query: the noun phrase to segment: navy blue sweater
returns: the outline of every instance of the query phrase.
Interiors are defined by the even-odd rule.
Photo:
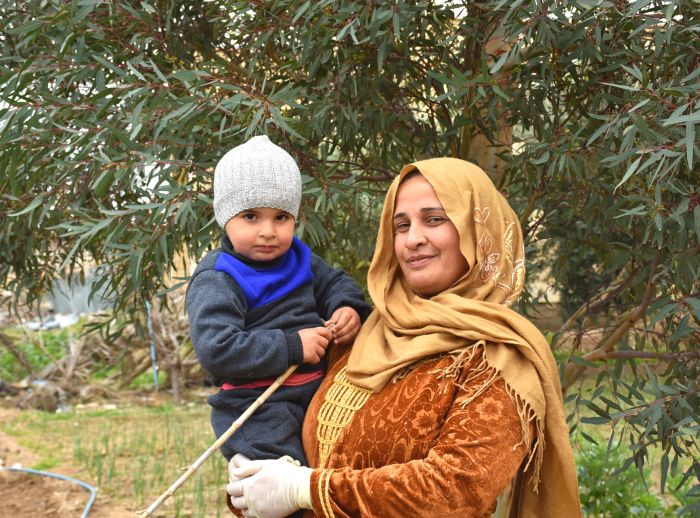
[[[298,330],[321,326],[338,307],[349,306],[355,309],[363,322],[370,313],[370,307],[365,301],[361,290],[349,275],[331,267],[308,249],[306,245],[295,237],[291,250],[277,260],[270,263],[249,262],[235,253],[227,236],[222,236],[221,248],[209,252],[199,264],[190,280],[186,301],[194,349],[201,364],[216,386],[226,382],[236,385],[263,378],[278,376],[289,367],[303,363],[303,350]],[[324,368],[324,363],[317,365],[302,365],[296,372],[311,372]]]

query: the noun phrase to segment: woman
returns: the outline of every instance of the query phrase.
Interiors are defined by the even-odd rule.
[[[440,158],[407,165],[389,188],[381,219],[376,250],[368,276],[368,289],[376,307],[351,348],[329,351],[329,370],[306,415],[302,440],[312,469],[298,466],[284,460],[252,461],[238,456],[231,460],[229,492],[232,504],[248,516],[284,516],[299,509],[312,509],[316,516],[475,516],[580,517],[574,461],[568,438],[556,365],[543,335],[527,320],[508,308],[523,290],[524,258],[522,235],[517,217],[482,169],[458,159]]]

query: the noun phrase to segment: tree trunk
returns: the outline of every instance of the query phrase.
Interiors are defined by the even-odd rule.
[[[502,118],[496,131],[487,136],[477,124],[463,128],[461,134],[460,158],[468,160],[476,164],[486,172],[499,189],[503,188],[506,181],[504,174],[507,162],[497,155],[504,153],[511,154],[513,139],[513,128]],[[486,43],[483,49],[489,57],[489,65],[493,64],[493,58],[497,58],[510,50],[510,45],[503,39],[502,29],[497,29],[492,36]],[[479,72],[481,60],[481,48],[468,58],[471,62],[467,64],[475,75]],[[509,74],[505,71],[507,64],[494,77],[494,81],[501,84],[507,81]],[[465,112],[469,110],[475,94],[471,91],[466,99]]]

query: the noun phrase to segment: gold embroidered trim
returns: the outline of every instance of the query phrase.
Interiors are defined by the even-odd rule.
[[[331,470],[324,470],[318,478],[318,495],[322,510],[326,518],[334,518],[334,513],[332,509],[331,501],[329,493],[329,485],[332,472]]]
[[[343,368],[335,377],[333,383],[326,394],[318,414],[317,438],[319,442],[319,467],[325,467],[331,450],[345,426],[351,421],[355,414],[365,403],[371,394],[371,390],[359,387],[351,383],[348,379]]]

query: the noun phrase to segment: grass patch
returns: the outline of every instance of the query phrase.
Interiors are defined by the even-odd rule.
[[[59,465],[61,463],[56,459],[46,459],[36,463],[33,467],[32,465],[33,469],[44,471],[49,471]]]
[[[133,408],[68,415],[58,415],[27,411],[11,423],[3,423],[0,427],[4,432],[17,437],[19,442],[39,455],[41,460],[34,468],[46,470],[60,465],[62,469],[66,469],[66,462],[55,459],[70,459],[70,475],[98,487],[101,494],[107,494],[114,503],[118,502],[130,511],[143,510],[181,475],[183,469],[190,465],[215,439],[209,423],[209,409],[205,404],[192,407]],[[180,517],[222,517],[227,515],[224,490],[227,479],[225,459],[217,452],[159,509],[155,516]]]

